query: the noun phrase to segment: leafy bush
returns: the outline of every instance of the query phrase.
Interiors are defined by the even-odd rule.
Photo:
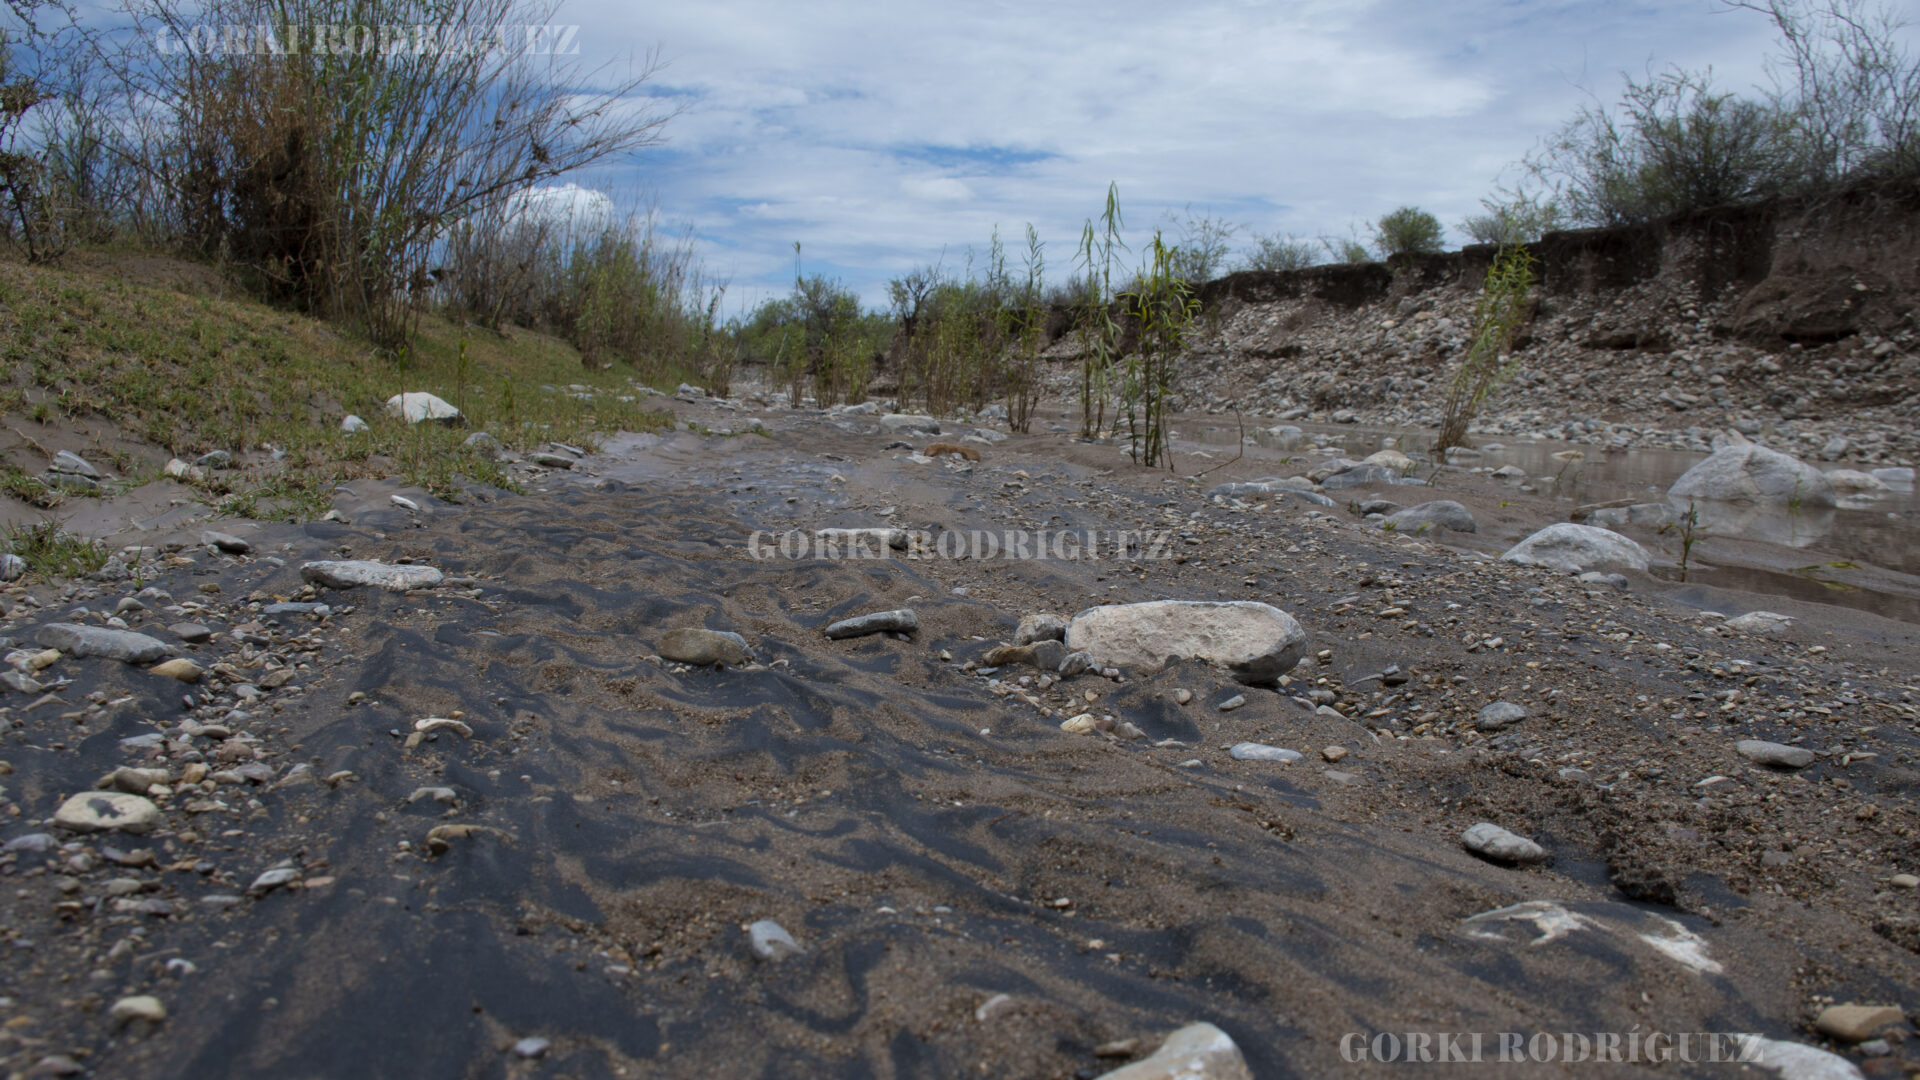
[[[1432,214],[1412,206],[1403,206],[1381,217],[1372,226],[1373,248],[1384,258],[1439,253],[1443,248],[1444,230],[1437,218]]]
[[[1514,194],[1503,200],[1481,199],[1485,214],[1469,216],[1461,224],[1461,230],[1478,243],[1504,246],[1537,242],[1545,233],[1564,227],[1566,223],[1558,204],[1550,199],[1543,203],[1526,194]]]
[[[1196,214],[1189,205],[1178,222],[1180,238],[1177,244],[1169,247],[1171,272],[1181,280],[1193,285],[1203,284],[1219,276],[1227,264],[1231,251],[1231,241],[1242,227],[1208,215]]]
[[[1275,234],[1270,235],[1254,234],[1252,247],[1245,255],[1241,264],[1241,269],[1259,271],[1289,271],[1303,269],[1318,262],[1319,247],[1312,242],[1290,235]]]

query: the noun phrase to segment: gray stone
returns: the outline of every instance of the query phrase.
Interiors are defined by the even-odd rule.
[[[778,961],[790,956],[801,955],[804,951],[784,928],[774,920],[758,920],[748,927],[751,948],[756,957],[768,961]]]
[[[1170,1035],[1152,1056],[1102,1075],[1098,1080],[1253,1080],[1253,1076],[1236,1044],[1226,1033],[1210,1023],[1197,1023],[1182,1028]]]
[[[912,433],[939,435],[941,431],[939,423],[931,417],[922,415],[892,413],[880,417],[879,424],[883,430],[891,434]]]
[[[1580,574],[1578,580],[1587,584],[1601,584],[1610,586],[1619,591],[1628,591],[1630,584],[1629,580],[1623,575],[1616,573],[1605,573],[1597,571],[1593,571]]]
[[[29,833],[11,839],[0,849],[9,852],[45,853],[59,845],[57,839],[48,833]]]
[[[48,468],[53,472],[79,476],[95,480],[101,479],[102,475],[97,468],[83,458],[71,452],[63,450],[55,454]]]
[[[662,657],[677,662],[702,666],[721,665],[740,668],[750,662],[751,656],[746,640],[738,633],[696,628],[679,628],[667,632],[660,638],[659,651]]]
[[[146,994],[121,998],[110,1008],[110,1017],[115,1023],[123,1026],[138,1021],[157,1023],[166,1019],[167,1011],[158,998]]]
[[[262,615],[316,615],[325,616],[331,614],[331,608],[328,604],[309,602],[295,602],[290,601],[270,603],[261,608]]]
[[[1839,469],[1826,473],[1827,480],[1833,487],[1837,496],[1872,496],[1884,493],[1889,490],[1886,484],[1870,474],[1862,471]]]
[[[136,834],[148,833],[160,822],[160,812],[157,806],[146,797],[122,792],[87,792],[70,797],[56,811],[54,819],[56,824],[71,831],[87,833],[105,831],[118,831]]]
[[[1745,633],[1763,636],[1772,636],[1781,634],[1790,628],[1792,621],[1791,617],[1768,611],[1753,611],[1728,620],[1724,625],[1728,628]]]
[[[1272,683],[1295,666],[1304,652],[1306,634],[1289,614],[1264,603],[1245,601],[1155,601],[1089,608],[1075,615],[1067,627],[1066,644],[1071,651],[1085,651],[1096,666],[1122,666],[1153,672],[1175,658],[1199,660],[1223,666],[1240,682],[1256,685]]]
[[[1524,707],[1511,703],[1502,701],[1488,704],[1479,711],[1476,718],[1476,729],[1486,732],[1496,731],[1528,719],[1529,713]]]
[[[1803,768],[1813,763],[1817,756],[1812,750],[1761,740],[1742,740],[1736,743],[1735,749],[1740,755],[1757,764],[1794,769]]]
[[[391,396],[384,405],[388,416],[404,420],[410,424],[432,421],[450,425],[462,422],[463,416],[458,408],[433,394],[425,392],[407,392]]]
[[[1237,694],[1221,702],[1218,706],[1218,710],[1223,712],[1228,711],[1232,711],[1242,707],[1247,704],[1247,700],[1244,695]]]
[[[277,867],[266,871],[257,876],[247,890],[249,894],[259,896],[290,883],[298,878],[300,871],[291,867]]]
[[[513,1046],[513,1051],[516,1056],[525,1059],[536,1059],[542,1057],[548,1050],[551,1044],[548,1039],[541,1037],[527,1037],[516,1041]]]
[[[574,459],[565,455],[542,451],[530,454],[528,460],[537,465],[549,468],[564,470],[571,470],[574,465]]]
[[[1912,491],[1915,485],[1916,469],[1909,467],[1895,467],[1891,468],[1880,468],[1871,470],[1870,475],[1888,488],[1895,490]]]
[[[13,553],[0,554],[0,581],[10,582],[18,580],[28,571],[28,565],[24,559]]]
[[[244,539],[227,533],[215,531],[206,531],[201,534],[201,542],[224,553],[236,555],[244,555],[251,554],[253,548],[250,542]]]
[[[469,448],[488,453],[496,453],[503,449],[502,444],[492,435],[485,431],[474,431],[465,438],[463,445]]]
[[[0,673],[0,682],[9,687],[21,693],[30,694],[38,694],[44,691],[44,685],[23,671],[15,670],[7,670]]]
[[[358,433],[368,430],[370,425],[356,414],[348,414],[340,424],[340,430],[349,434]]]
[[[1390,514],[1384,524],[1397,532],[1417,535],[1433,529],[1445,529],[1458,532],[1471,533],[1477,531],[1477,522],[1463,505],[1451,500],[1434,500]]]
[[[1241,742],[1231,747],[1229,753],[1235,760],[1254,761],[1268,761],[1284,763],[1291,763],[1301,760],[1303,755],[1299,752],[1254,742]]]
[[[1837,501],[1833,486],[1819,470],[1790,456],[1755,444],[1723,448],[1682,475],[1669,490],[1669,498],[1676,501],[1699,500],[1750,503],[1767,503],[1833,508]]]
[[[42,647],[55,649],[74,657],[99,657],[137,664],[149,663],[177,654],[177,647],[140,633],[117,629],[61,623],[43,625],[36,633],[35,642]]]
[[[1462,833],[1461,841],[1467,850],[1493,861],[1512,864],[1525,864],[1538,862],[1546,858],[1546,852],[1536,843],[1491,823],[1481,822]]]
[[[1400,477],[1400,473],[1391,468],[1375,464],[1357,464],[1332,474],[1319,481],[1321,487],[1328,490],[1338,490],[1370,484],[1390,484]]]
[[[1643,548],[1631,539],[1601,528],[1562,522],[1541,529],[1504,553],[1500,560],[1516,564],[1541,566],[1567,573],[1577,573],[1598,568],[1621,568],[1644,572],[1649,566],[1649,556]]]
[[[1068,621],[1061,616],[1045,613],[1027,615],[1020,621],[1013,638],[1013,645],[1024,645],[1045,640],[1064,640]]]
[[[194,460],[194,465],[204,469],[223,470],[234,468],[233,454],[225,450],[216,449],[200,456]]]
[[[828,626],[824,632],[829,639],[842,639],[886,632],[912,633],[918,631],[919,623],[916,613],[910,609],[878,612],[838,621]]]
[[[1084,673],[1094,667],[1092,659],[1086,651],[1071,651],[1064,656],[1057,668],[1057,672],[1062,679],[1071,678]]]
[[[406,564],[390,564],[367,560],[344,560],[340,561],[317,561],[305,563],[300,568],[301,578],[310,583],[336,589],[345,589],[360,586],[371,586],[397,592],[436,586],[442,581],[442,572],[430,566]]]

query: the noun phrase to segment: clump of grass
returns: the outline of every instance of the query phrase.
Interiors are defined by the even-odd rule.
[[[39,523],[7,527],[4,534],[7,550],[25,560],[30,571],[45,577],[80,577],[100,569],[108,560],[108,550],[101,542],[76,535],[65,530],[60,521],[44,520]]]
[[[37,477],[10,463],[0,463],[0,490],[33,506],[43,509],[51,509],[59,505],[62,500],[62,494]]]

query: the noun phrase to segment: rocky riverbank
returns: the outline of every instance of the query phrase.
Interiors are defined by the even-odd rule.
[[[1383,1075],[1398,1068],[1342,1051],[1379,1033],[1747,1032],[1757,1063],[1880,1076],[1920,1069],[1910,1024],[1920,972],[1920,719],[1912,622],[1668,578],[1673,552],[1576,525],[1512,550],[1566,515],[1552,497],[1459,469],[1416,489],[1389,468],[1342,488],[1249,460],[1219,468],[1182,450],[1182,476],[1133,470],[1113,446],[876,415],[779,411],[685,394],[677,430],[510,458],[525,495],[473,488],[468,507],[369,480],[336,495],[332,521],[142,536],[95,580],[8,585],[0,757],[4,1068],[17,1075],[724,1076],[1165,1076],[1161,1044],[1208,1057],[1209,1077]],[[1133,619],[1087,610],[1160,601],[1234,603],[1231,627],[1190,606]],[[973,447],[982,460],[917,454],[939,439]],[[1533,1062],[1528,1075],[1580,1075],[1592,1065]],[[1712,1076],[1725,1066],[1674,1061],[1666,1074]]]

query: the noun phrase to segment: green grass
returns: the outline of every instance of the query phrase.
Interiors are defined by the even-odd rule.
[[[0,462],[0,491],[37,508],[51,509],[59,505],[62,500],[62,494],[38,478],[10,463]]]
[[[553,439],[582,445],[614,431],[658,431],[670,423],[667,413],[647,409],[630,366],[588,371],[571,345],[543,335],[518,330],[505,337],[427,316],[402,362],[341,327],[258,303],[196,294],[128,280],[108,258],[82,268],[45,268],[0,261],[0,351],[17,385],[41,391],[29,415],[40,424],[97,417],[116,423],[124,434],[188,459],[213,449],[279,448],[287,455],[272,477],[214,472],[198,485],[209,502],[233,512],[301,517],[323,512],[333,485],[368,475],[398,475],[443,497],[458,497],[461,478],[510,487],[510,478],[492,458],[462,445],[469,432],[485,429],[509,450],[524,450]],[[410,425],[384,415],[385,399],[404,390],[433,392],[464,410],[468,426]],[[371,429],[350,436],[338,428],[346,413],[360,415]],[[24,498],[27,486],[11,474],[0,477],[0,489]],[[570,396],[570,384],[593,388],[591,402]],[[671,367],[658,381],[675,385],[688,373]],[[123,475],[144,472],[117,461]],[[0,405],[26,406],[23,397]]]
[[[4,533],[7,549],[25,561],[30,572],[46,577],[72,578],[85,575],[101,568],[109,557],[105,544],[67,532],[58,521],[44,520],[36,524],[11,526]]]

